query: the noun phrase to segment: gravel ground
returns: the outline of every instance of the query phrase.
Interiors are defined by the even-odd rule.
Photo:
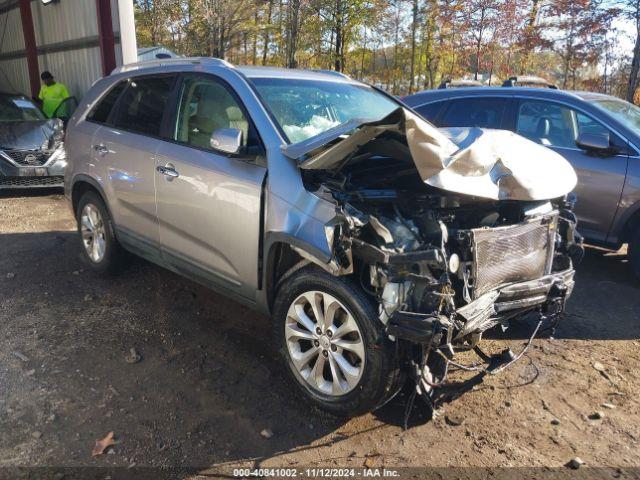
[[[270,320],[187,280],[141,260],[134,260],[124,274],[115,278],[99,277],[83,267],[73,218],[62,194],[49,192],[17,193],[0,197],[0,467],[42,466],[64,479],[74,470],[56,471],[68,467],[123,467],[123,471],[147,467],[187,467],[208,472],[231,472],[234,467],[460,467],[480,467],[489,478],[504,467],[550,467],[553,472],[573,472],[564,465],[580,456],[588,470],[604,477],[638,478],[640,471],[640,386],[640,284],[629,272],[623,252],[610,253],[591,248],[578,271],[576,289],[555,338],[538,339],[521,362],[501,375],[484,379],[459,378],[433,420],[422,407],[415,410],[407,432],[402,427],[406,395],[402,394],[377,412],[343,422],[309,409],[290,395],[269,342]],[[483,345],[490,351],[521,347],[533,325],[527,324],[493,336]],[[113,430],[116,443],[105,455],[91,457],[95,442]],[[471,470],[463,470],[455,475],[463,479]],[[130,358],[132,347],[141,360]]]

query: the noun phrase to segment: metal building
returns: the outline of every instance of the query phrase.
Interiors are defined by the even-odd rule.
[[[137,53],[133,6],[133,0],[0,0],[0,91],[37,96],[40,86],[40,73],[48,69],[57,79],[68,87],[70,94],[80,99],[95,80],[110,73],[116,66],[137,61]]]
[[[138,53],[138,61],[148,61],[155,60],[161,58],[178,58],[182,56],[169,49],[165,47],[161,46],[153,46],[151,47],[144,47],[138,48],[137,55]]]

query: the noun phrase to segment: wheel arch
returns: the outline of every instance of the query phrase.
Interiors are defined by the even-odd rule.
[[[298,270],[309,264],[310,260],[305,260],[294,248],[291,242],[287,239],[282,238],[269,243],[267,253],[264,258],[264,269],[262,283],[267,309],[270,315],[272,313],[277,290],[281,282],[290,276]]]
[[[284,234],[267,235],[265,253],[263,260],[263,268],[261,288],[263,292],[268,314],[272,313],[276,295],[279,285],[287,278],[306,266],[313,265],[336,277],[359,277],[367,264],[360,259],[352,258],[350,268],[346,269],[339,267],[333,259],[324,252],[296,237]]]
[[[631,240],[632,236],[636,229],[640,228],[640,202],[637,202],[628,208],[631,212],[624,221],[619,239],[619,246]]]
[[[71,201],[74,217],[77,215],[77,208],[80,200],[85,193],[89,191],[93,191],[99,195],[103,202],[111,218],[113,219],[104,191],[99,183],[91,177],[84,175],[79,175],[74,178],[71,190]]]

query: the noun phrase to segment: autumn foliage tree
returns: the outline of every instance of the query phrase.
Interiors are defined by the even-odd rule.
[[[473,78],[493,85],[512,75],[527,74],[541,75],[563,87],[598,89],[624,95],[636,91],[640,69],[640,0],[624,0],[623,10],[611,7],[613,2],[602,0],[134,0],[139,46],[163,45],[185,55],[207,55],[225,58],[235,63],[338,70],[396,93],[407,93],[426,88],[434,88],[446,78]],[[633,22],[638,32],[635,50],[626,54],[616,53],[616,39],[612,32],[613,19],[623,16]]]

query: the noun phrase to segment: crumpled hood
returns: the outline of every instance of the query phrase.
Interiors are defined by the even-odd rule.
[[[546,200],[563,196],[575,188],[577,177],[572,167],[562,156],[547,148],[509,131],[472,128],[439,129],[405,108],[399,108],[381,120],[372,122],[353,120],[326,131],[306,141],[283,147],[283,154],[298,161],[301,169],[335,169],[341,167],[357,149],[385,132],[396,132],[405,139],[413,160],[422,180],[428,185],[453,192],[497,200]]]
[[[60,121],[56,119],[48,119],[50,120],[19,122],[0,122],[0,149],[39,150],[44,146],[48,149],[51,138],[55,132],[56,126]]]

